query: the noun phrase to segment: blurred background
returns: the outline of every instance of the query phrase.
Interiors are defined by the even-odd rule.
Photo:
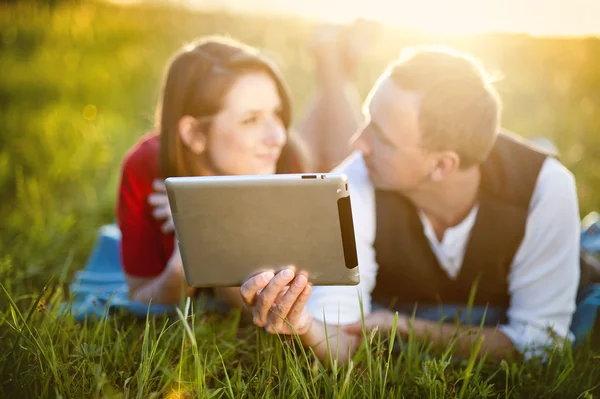
[[[314,65],[308,48],[317,24],[325,22],[345,24],[361,17],[378,22],[380,30],[379,38],[369,45],[370,53],[358,67],[358,82],[362,98],[384,68],[406,45],[444,43],[475,54],[491,72],[502,77],[496,84],[504,103],[503,126],[526,137],[544,136],[556,142],[564,163],[577,177],[581,215],[600,207],[600,39],[600,2],[593,0],[499,0],[343,1],[209,0],[88,2],[55,0],[51,1],[0,1],[0,279],[10,284],[26,284],[15,291],[27,293],[28,287],[38,287],[54,274],[63,282],[84,262],[100,225],[113,221],[119,169],[126,150],[140,137],[153,128],[153,117],[166,61],[183,44],[203,34],[227,34],[275,55],[291,87],[296,117],[300,116],[315,90]]]

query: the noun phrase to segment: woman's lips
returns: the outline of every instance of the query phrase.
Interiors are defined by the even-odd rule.
[[[276,153],[275,152],[271,153],[257,154],[256,157],[264,161],[272,162],[277,161],[278,157],[279,159],[279,154],[278,152]]]

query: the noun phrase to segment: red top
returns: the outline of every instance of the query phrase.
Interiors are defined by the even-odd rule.
[[[174,233],[164,234],[160,229],[164,221],[155,219],[152,214],[153,208],[148,202],[148,197],[153,191],[152,182],[160,176],[158,164],[160,137],[157,133],[149,133],[140,139],[128,152],[123,163],[117,207],[117,220],[122,234],[121,245],[121,257],[123,268],[126,274],[136,277],[149,278],[155,277],[161,274],[173,252],[174,246]],[[300,172],[300,165],[297,157],[292,157],[293,168]]]
[[[164,234],[160,228],[163,222],[155,219],[152,214],[152,206],[147,202],[148,196],[153,192],[152,182],[160,176],[158,168],[159,146],[160,140],[158,134],[152,133],[142,137],[134,147],[129,150],[123,163],[117,208],[117,219],[122,234],[121,247],[121,257],[124,270],[130,276],[149,278],[158,276],[164,269],[174,249],[174,233]]]

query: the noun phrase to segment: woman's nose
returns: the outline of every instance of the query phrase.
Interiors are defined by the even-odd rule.
[[[287,135],[286,136],[286,131],[284,127],[280,121],[270,119],[272,120],[267,121],[265,128],[265,133],[266,141],[269,145],[274,146],[281,146],[285,144]]]

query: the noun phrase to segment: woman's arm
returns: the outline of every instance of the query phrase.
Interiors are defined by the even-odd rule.
[[[361,335],[355,335],[349,334],[344,330],[342,326],[330,324],[325,325],[322,321],[314,320],[308,332],[299,336],[304,347],[312,349],[321,362],[326,363],[331,360],[337,360],[338,363],[345,364],[351,359],[360,346],[362,339]]]
[[[296,275],[292,269],[285,269],[276,274],[267,272],[251,277],[240,287],[240,294],[244,302],[252,312],[254,324],[260,327],[264,327],[266,331],[272,334],[283,334],[287,335],[298,334],[303,345],[312,349],[320,360],[326,363],[329,359],[335,359],[339,362],[346,362],[353,356],[360,344],[362,337],[349,334],[339,326],[330,324],[326,325],[322,322],[314,319],[305,306],[313,288],[308,282],[307,277],[301,274]]]
[[[151,138],[140,143],[129,152],[123,163],[117,206],[117,218],[121,233],[121,254],[122,266],[127,279],[131,298],[141,303],[166,304],[173,304],[178,302],[182,294],[189,295],[194,291],[185,285],[182,263],[175,238],[171,231],[161,231],[170,215],[154,214],[158,210],[168,209],[168,202],[160,203],[153,203],[152,199],[166,197],[166,192],[152,182],[156,175],[156,149]]]
[[[177,304],[183,295],[184,298],[194,295],[196,289],[187,285],[185,278],[182,261],[177,244],[176,242],[174,251],[165,268],[159,276],[151,278],[142,278],[127,275],[127,280],[129,287],[129,297],[137,302],[166,305],[167,304]]]

